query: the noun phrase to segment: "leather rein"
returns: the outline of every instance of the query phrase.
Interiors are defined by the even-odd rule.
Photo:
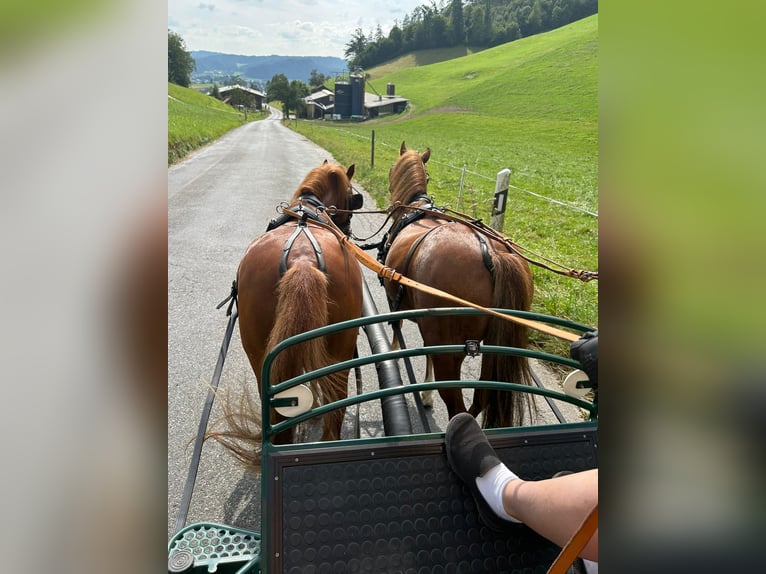
[[[443,291],[410,279],[394,269],[386,266],[370,256],[363,250],[349,239],[332,220],[328,218],[328,224],[317,220],[311,220],[311,224],[324,228],[335,234],[339,241],[346,246],[360,263],[381,277],[405,286],[413,288],[448,300],[461,306],[468,306],[496,317],[523,325],[541,332],[569,342],[574,342],[580,339],[579,335],[536,321],[501,313],[455,296]],[[285,210],[286,215],[298,219],[300,215]],[[334,209],[330,207],[328,211]]]
[[[482,220],[473,218],[466,214],[444,207],[435,207],[433,201],[426,206],[421,206],[398,204],[391,206],[386,210],[357,211],[357,213],[374,214],[387,214],[387,218],[376,235],[384,228],[388,221],[397,210],[404,209],[420,213],[422,217],[428,215],[449,221],[463,224],[478,233],[502,243],[529,263],[557,274],[577,279],[583,282],[600,279],[598,271],[592,271],[570,268],[537,254],[513,241],[494,229],[484,224]],[[391,237],[386,237],[378,244],[369,246],[370,248],[378,246],[382,251],[384,242],[391,243],[396,231],[400,230],[403,225],[392,231]],[[546,264],[525,254],[531,254],[535,257],[546,261]],[[334,208],[334,212],[341,213],[345,211]],[[428,198],[424,196],[418,199]]]

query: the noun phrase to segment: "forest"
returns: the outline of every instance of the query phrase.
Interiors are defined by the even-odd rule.
[[[401,23],[397,21],[386,36],[380,26],[366,33],[358,27],[345,47],[345,56],[351,68],[370,68],[407,53],[417,50],[463,46],[475,49],[483,49],[554,29],[598,12],[598,0],[453,0],[441,3],[441,8],[432,0],[430,4],[422,4],[404,17]]]

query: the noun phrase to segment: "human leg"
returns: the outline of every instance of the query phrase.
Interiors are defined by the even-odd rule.
[[[598,470],[592,470],[539,481],[526,481],[519,478],[499,460],[474,418],[465,412],[453,417],[448,426],[446,436],[447,455],[450,465],[468,487],[474,497],[482,520],[491,528],[501,530],[513,521],[521,521],[540,534],[560,546],[564,545],[575,532],[584,518],[597,503],[598,495]],[[598,549],[598,531],[584,548],[581,557],[597,561]]]

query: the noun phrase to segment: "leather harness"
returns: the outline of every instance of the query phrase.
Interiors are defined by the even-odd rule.
[[[317,209],[324,206],[314,195],[300,195],[298,204],[284,211],[280,217],[272,219],[267,227],[267,232],[277,228],[289,221],[295,220],[297,215],[299,218],[295,230],[285,242],[282,251],[279,268],[281,277],[287,272],[287,262],[292,248],[299,235],[304,234],[313,248],[319,270],[326,274],[326,265],[322,249],[307,223],[310,220],[326,225],[331,224],[328,220],[316,212],[305,209],[303,203],[308,203]]]
[[[384,264],[391,246],[399,233],[407,226],[423,218],[430,212],[444,213],[441,209],[435,206],[431,198],[424,194],[419,194],[412,198],[410,204],[420,200],[428,203],[419,207],[422,209],[412,210],[403,216],[384,237],[379,248],[377,258],[380,263]],[[409,271],[409,266],[413,256],[426,237],[442,226],[435,226],[424,233],[415,240],[410,247],[401,268],[401,273],[406,276]],[[491,273],[494,269],[487,241],[477,230],[472,229],[479,243],[483,261],[485,266]],[[398,310],[404,296],[405,288],[400,282],[396,297],[393,301],[389,301],[389,305],[392,311]],[[382,286],[384,279],[379,277]]]

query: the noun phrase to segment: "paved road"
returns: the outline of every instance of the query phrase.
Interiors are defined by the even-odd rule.
[[[244,125],[168,170],[168,537],[174,533],[178,509],[191,458],[192,446],[227,323],[224,309],[216,310],[216,305],[227,296],[239,262],[247,245],[264,231],[278,204],[290,197],[306,173],[325,159],[335,161],[329,153],[282,125],[277,111],[268,119]],[[248,474],[217,444],[205,444],[187,523],[202,521],[217,522],[260,531],[259,477]],[[255,385],[255,380],[235,330],[220,382],[220,390],[236,392],[242,384]],[[361,409],[361,436],[383,436],[382,419],[378,405],[370,404]],[[352,227],[360,237],[374,233],[383,222],[383,215],[355,215]],[[373,273],[365,269],[365,275],[379,312],[387,310],[383,294]],[[443,430],[448,419],[440,401],[429,415],[433,431]],[[373,366],[363,369],[364,390],[378,385]],[[414,325],[405,325],[405,337],[410,347],[421,343]],[[348,409],[343,438],[352,438],[354,409]],[[478,359],[468,359],[463,376],[478,373]],[[369,346],[363,333],[359,336],[359,353],[369,355]],[[414,413],[413,401],[409,399],[415,431],[421,428]],[[365,207],[374,205],[368,193],[355,185],[365,196]],[[572,409],[566,413],[570,421],[579,416]],[[422,361],[416,361],[417,370],[422,374]],[[212,419],[220,412],[214,407]]]

